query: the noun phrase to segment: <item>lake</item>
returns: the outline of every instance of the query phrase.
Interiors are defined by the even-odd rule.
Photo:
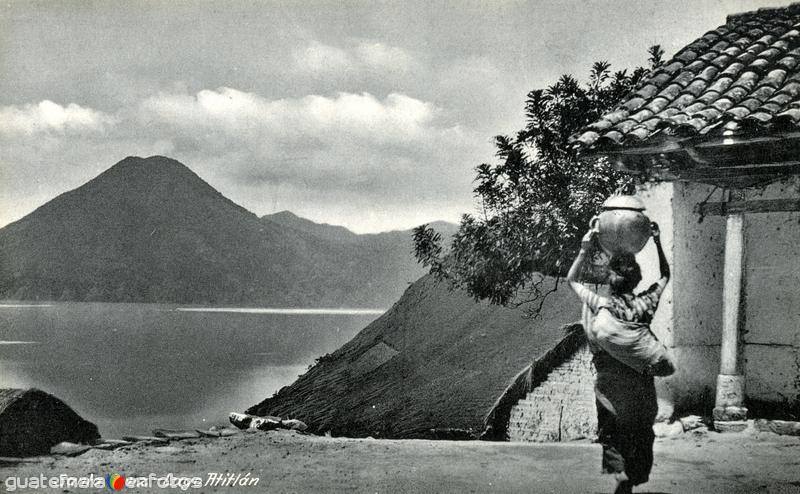
[[[84,418],[97,424],[103,436],[112,438],[127,434],[149,434],[153,428],[200,428],[227,423],[228,412],[240,411],[263,400],[304,373],[317,357],[334,351],[380,315],[380,311],[370,310],[315,309],[213,308],[151,304],[68,303],[24,304],[0,303],[0,387],[37,387],[62,399]]]

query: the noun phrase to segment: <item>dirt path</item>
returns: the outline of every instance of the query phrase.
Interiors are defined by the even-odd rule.
[[[12,476],[26,477],[43,475],[53,477],[64,473],[75,476],[102,475],[115,472],[130,477],[168,474],[206,479],[209,472],[241,474],[260,478],[255,487],[201,487],[187,492],[290,492],[307,493],[320,492],[407,493],[428,492],[487,493],[593,493],[610,492],[611,478],[599,475],[600,447],[587,442],[556,444],[527,444],[433,441],[402,441],[330,438],[300,435],[286,430],[238,435],[229,438],[187,440],[160,447],[135,446],[127,450],[107,451],[93,450],[75,458],[46,458],[38,462],[0,468],[0,481]],[[688,433],[674,439],[658,439],[656,445],[656,463],[651,481],[636,491],[652,493],[800,493],[800,439],[764,433],[744,434],[708,434],[696,437]],[[59,488],[39,492],[90,492],[73,488],[63,490]],[[152,492],[160,489],[126,489],[131,492]],[[167,491],[182,492],[178,487]]]

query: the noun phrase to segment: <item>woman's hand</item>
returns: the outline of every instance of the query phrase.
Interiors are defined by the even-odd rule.
[[[591,247],[595,237],[598,231],[591,229],[583,236],[581,243],[581,250],[587,250]]]
[[[660,229],[657,223],[655,222],[651,222],[650,225],[651,234],[655,241],[660,239]]]
[[[571,286],[576,293],[580,290],[578,280],[579,274],[586,257],[587,257],[593,241],[595,237],[596,231],[591,228],[583,237],[581,243],[581,247],[566,277],[567,281],[570,282]]]

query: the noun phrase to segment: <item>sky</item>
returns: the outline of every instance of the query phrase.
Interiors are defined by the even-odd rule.
[[[472,191],[475,166],[494,160],[493,135],[513,133],[524,125],[523,104],[528,91],[548,86],[566,72],[584,80],[593,61],[608,60],[616,70],[646,64],[646,47],[661,43],[668,57],[705,32],[723,24],[728,14],[789,3],[785,1],[735,0],[605,1],[597,0],[509,1],[503,0],[395,1],[315,0],[135,1],[43,1],[1,0],[0,5],[0,226],[16,221],[59,194],[78,187],[127,156],[165,155],[181,161],[223,194],[260,216],[287,209],[315,221],[343,225],[359,233],[409,228],[433,220],[455,221],[477,208]]]

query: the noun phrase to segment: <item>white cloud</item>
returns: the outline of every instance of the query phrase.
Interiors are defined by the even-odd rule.
[[[32,104],[0,108],[0,172],[5,180],[0,194],[13,198],[0,212],[0,224],[18,218],[48,198],[83,183],[125,156],[163,154],[180,160],[232,200],[260,215],[286,208],[325,221],[344,224],[359,231],[375,231],[439,218],[456,219],[456,211],[471,210],[471,168],[490,156],[491,143],[454,122],[451,114],[433,103],[397,92],[380,97],[367,93],[312,94],[300,97],[271,99],[255,93],[224,87],[191,92],[179,88],[160,92],[118,109],[112,116],[76,105]]]
[[[295,66],[300,71],[322,76],[356,74],[369,72],[374,73],[404,72],[412,68],[414,61],[412,55],[402,48],[373,41],[362,41],[352,46],[344,48],[331,46],[312,40],[305,48],[294,50],[293,55]]]
[[[311,42],[308,46],[302,49],[295,50],[293,54],[295,65],[300,70],[312,73],[321,73],[352,68],[355,62],[350,54],[346,51],[342,49],[317,42]]]
[[[163,93],[145,100],[141,105],[139,116],[144,126],[156,125],[190,134],[195,137],[217,141],[246,143],[253,149],[275,146],[307,145],[316,148],[336,147],[346,142],[366,147],[381,146],[414,146],[428,139],[432,132],[439,132],[444,129],[436,124],[436,118],[440,111],[432,104],[402,94],[392,93],[381,100],[368,93],[340,93],[334,96],[309,95],[301,98],[269,100],[258,95],[229,88],[221,88],[216,90],[202,90],[194,95]]]
[[[379,42],[362,42],[356,47],[355,51],[362,62],[372,67],[379,68],[384,68],[396,71],[401,71],[410,68],[413,63],[413,59],[410,54],[401,48],[387,45]]]
[[[115,123],[115,118],[102,112],[71,103],[66,107],[48,100],[44,100],[37,104],[27,104],[20,106],[15,105],[0,107],[0,133],[11,135],[31,135],[43,132],[68,133],[99,133]]]

